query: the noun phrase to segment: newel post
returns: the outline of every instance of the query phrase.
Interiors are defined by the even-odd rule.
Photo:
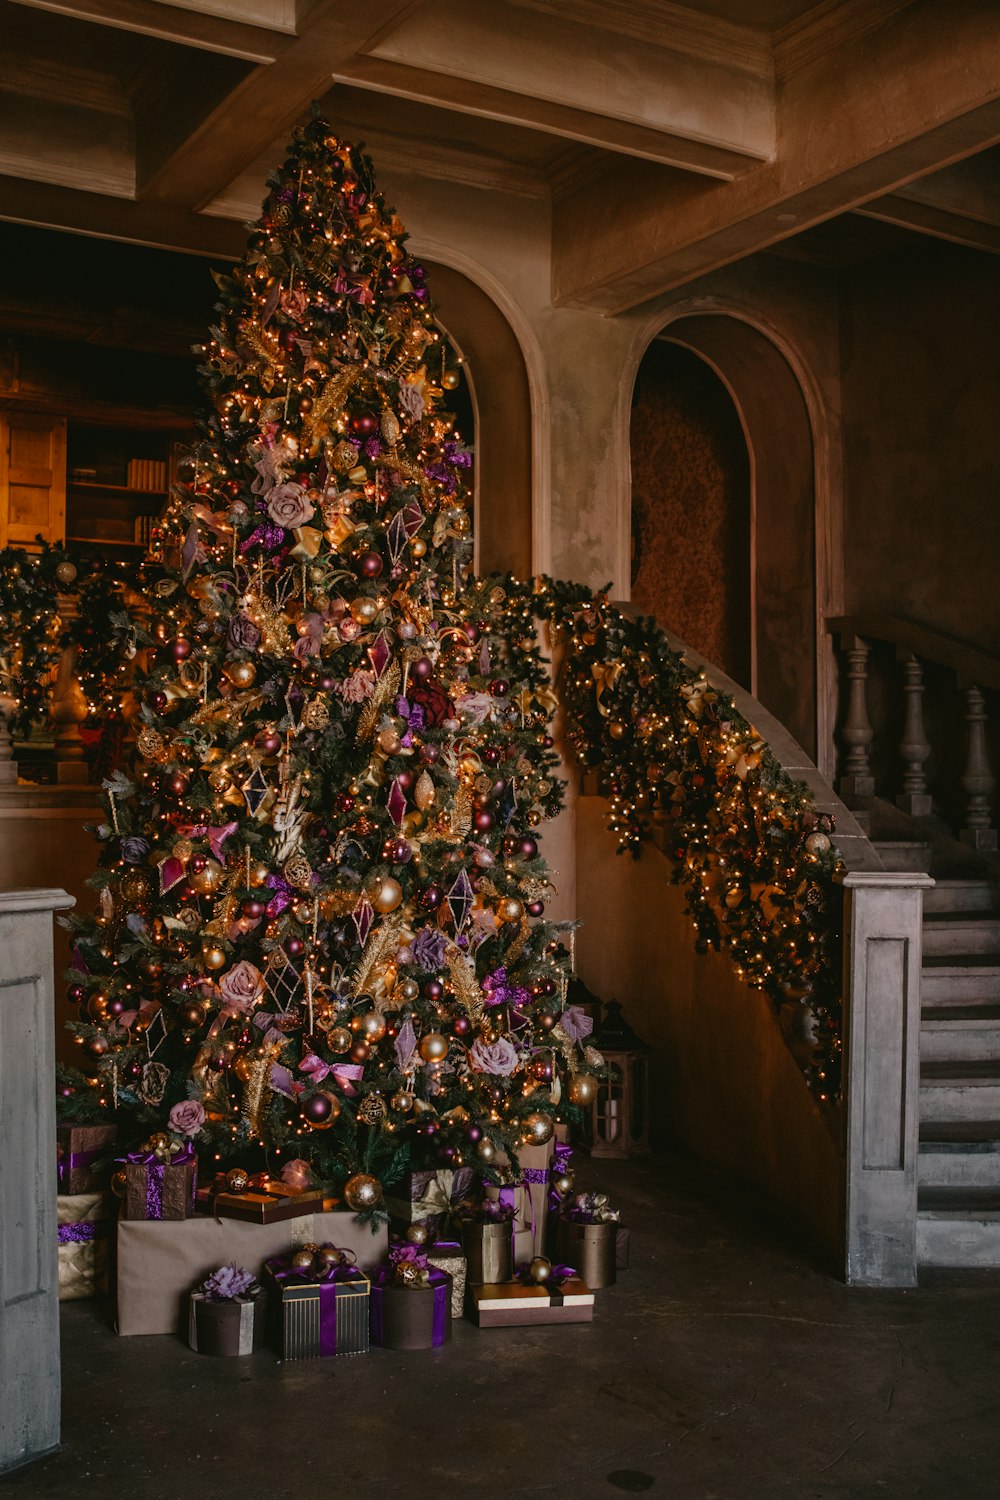
[[[72,907],[74,899],[62,890],[24,890],[0,895],[0,1236],[0,1474],[57,1447],[60,1434],[60,1387],[58,1306],[54,1054],[53,912]]]
[[[845,875],[845,1102],[846,1124],[846,1279],[851,1285],[910,1286],[916,1283],[916,1236],[920,1009],[922,894],[935,883],[920,872],[858,871]]]

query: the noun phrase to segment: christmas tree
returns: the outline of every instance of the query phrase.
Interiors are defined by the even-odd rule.
[[[207,414],[185,486],[174,495],[147,577],[149,664],[138,682],[137,772],[108,781],[97,913],[74,918],[73,1024],[89,1067],[62,1082],[63,1116],[81,1119],[92,1106],[119,1119],[123,1146],[160,1131],[159,1150],[191,1138],[204,1164],[273,1170],[304,1159],[321,1183],[354,1182],[355,1206],[370,1206],[375,1192],[364,1176],[390,1181],[407,1165],[489,1161],[551,1137],[556,1110],[593,1094],[588,1018],[566,1004],[565,952],[544,912],[551,890],[535,827],[559,808],[562,794],[548,721],[552,697],[525,590],[471,577],[470,454],[440,403],[458,378],[401,226],[375,189],[370,161],[317,118],[296,134],[237,269],[219,277],[219,322],[201,353]]]

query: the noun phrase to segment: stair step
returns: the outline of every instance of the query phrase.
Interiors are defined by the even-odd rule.
[[[932,853],[931,845],[925,841],[903,840],[873,840],[874,846],[878,853],[885,869],[895,871],[929,871]]]
[[[921,994],[924,1004],[953,1005],[965,1005],[1000,1000],[1000,962],[988,955],[970,955],[961,963],[951,956],[929,955],[924,960],[921,982]]]
[[[992,955],[1000,961],[1000,915],[979,915],[959,912],[925,914],[922,930],[924,958]]]
[[[936,1210],[919,1210],[916,1221],[916,1256],[918,1265],[955,1268],[984,1269],[1000,1268],[1000,1213],[986,1210],[952,1210],[944,1208]]]
[[[997,892],[989,881],[957,878],[936,879],[935,887],[924,892],[923,907],[925,915],[947,912],[995,912],[1000,905]]]
[[[922,1121],[982,1121],[1000,1119],[1000,1062],[957,1063],[949,1061],[931,1061],[921,1065],[920,1088],[920,1117]]]
[[[1000,1061],[1000,1005],[985,1005],[980,1007],[924,1007],[921,1018],[920,1051],[921,1062],[979,1063],[989,1061]]]
[[[1000,1120],[985,1120],[977,1122],[941,1121],[925,1122],[921,1125],[918,1158],[918,1182],[922,1205],[932,1207],[926,1194],[935,1190],[990,1190],[1000,1196]]]

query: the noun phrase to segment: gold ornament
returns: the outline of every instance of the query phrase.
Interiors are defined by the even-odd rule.
[[[550,1260],[543,1256],[536,1256],[528,1263],[528,1274],[532,1282],[540,1285],[548,1281],[552,1273],[552,1265]]]
[[[480,1161],[486,1164],[492,1163],[495,1159],[497,1154],[496,1148],[492,1141],[485,1137],[478,1142],[476,1149],[476,1153]]]
[[[368,1095],[362,1102],[357,1111],[357,1118],[367,1125],[372,1126],[378,1125],[385,1119],[388,1112],[386,1102],[381,1095],[373,1093]]]
[[[448,1039],[438,1032],[428,1032],[421,1038],[418,1048],[421,1058],[428,1063],[442,1062],[447,1057],[449,1046]]]
[[[514,923],[519,922],[525,910],[521,901],[513,897],[503,897],[497,905],[496,913],[500,920],[507,923]]]
[[[226,1174],[226,1186],[228,1191],[239,1194],[248,1190],[250,1179],[249,1174],[244,1168],[238,1167],[229,1170]]]
[[[385,1037],[387,1028],[385,1018],[380,1011],[374,1010],[355,1018],[356,1025],[352,1022],[354,1029],[359,1032],[363,1040],[371,1044],[377,1043]]]
[[[375,910],[382,914],[387,914],[393,911],[402,903],[403,893],[401,885],[392,877],[387,876],[379,879],[369,890],[369,898]]]
[[[346,1181],[344,1189],[344,1199],[348,1207],[355,1213],[369,1211],[378,1206],[382,1196],[381,1185],[377,1178],[367,1174],[357,1173]]]
[[[460,383],[460,377],[457,371],[453,370],[445,370],[441,378],[441,384],[444,389],[451,390],[457,389]]]
[[[395,729],[385,729],[378,734],[377,741],[379,748],[388,756],[396,755],[401,747],[401,739]]]
[[[575,1180],[573,1172],[557,1173],[550,1181],[551,1190],[560,1198],[566,1198],[573,1190]]]
[[[286,880],[295,889],[306,891],[311,888],[312,868],[305,856],[298,854],[293,854],[286,860],[283,869]]]
[[[227,664],[224,668],[224,673],[228,680],[236,687],[244,690],[250,688],[256,681],[256,668],[254,662],[247,660],[241,660]]]
[[[217,890],[224,876],[223,866],[216,859],[209,858],[203,869],[188,874],[188,881],[193,890],[202,895],[210,895]]]
[[[428,1225],[420,1220],[408,1226],[405,1233],[405,1239],[410,1243],[418,1245],[427,1244],[431,1238],[431,1234]]]
[[[586,1106],[592,1103],[596,1096],[598,1085],[597,1079],[591,1074],[585,1073],[576,1073],[570,1077],[567,1088],[567,1095],[570,1102],[577,1106]]]
[[[414,1102],[414,1098],[413,1094],[403,1091],[399,1091],[393,1095],[390,1100],[390,1106],[393,1111],[399,1113],[407,1113],[413,1108]]]
[[[166,748],[164,740],[159,732],[148,726],[144,726],[139,732],[137,739],[137,747],[141,755],[148,760],[159,761],[163,756]]]
[[[329,709],[322,699],[318,697],[308,703],[302,711],[301,722],[308,730],[321,731],[328,727],[330,720]]]
[[[429,773],[425,770],[419,775],[414,791],[414,801],[417,808],[421,811],[426,811],[433,803],[435,796],[435,785]]]
[[[214,945],[202,947],[202,960],[206,968],[213,971],[223,968],[227,961],[227,956],[224,950]]]
[[[551,1116],[538,1110],[525,1116],[521,1122],[521,1132],[525,1143],[534,1146],[542,1146],[552,1139],[554,1131],[554,1125]]]
[[[364,624],[371,624],[377,617],[379,613],[379,608],[375,600],[367,597],[361,597],[353,601],[350,605],[350,614],[357,623]]]
[[[351,1046],[353,1040],[351,1032],[346,1027],[338,1026],[331,1029],[327,1034],[327,1040],[331,1051],[337,1054],[347,1052]]]

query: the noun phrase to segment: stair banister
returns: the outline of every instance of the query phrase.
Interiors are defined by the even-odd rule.
[[[851,812],[786,728],[743,688],[662,626],[668,645],[734,701],[735,708],[757,729],[788,776],[809,786],[817,812],[831,814],[837,822],[833,839],[844,865],[844,1065],[843,1078],[844,1222],[843,1271],[848,1284],[872,1286],[910,1286],[916,1283],[916,1251],[921,939],[923,895],[935,882],[922,872],[885,871],[878,853]],[[628,604],[617,607],[634,616],[639,613]]]

